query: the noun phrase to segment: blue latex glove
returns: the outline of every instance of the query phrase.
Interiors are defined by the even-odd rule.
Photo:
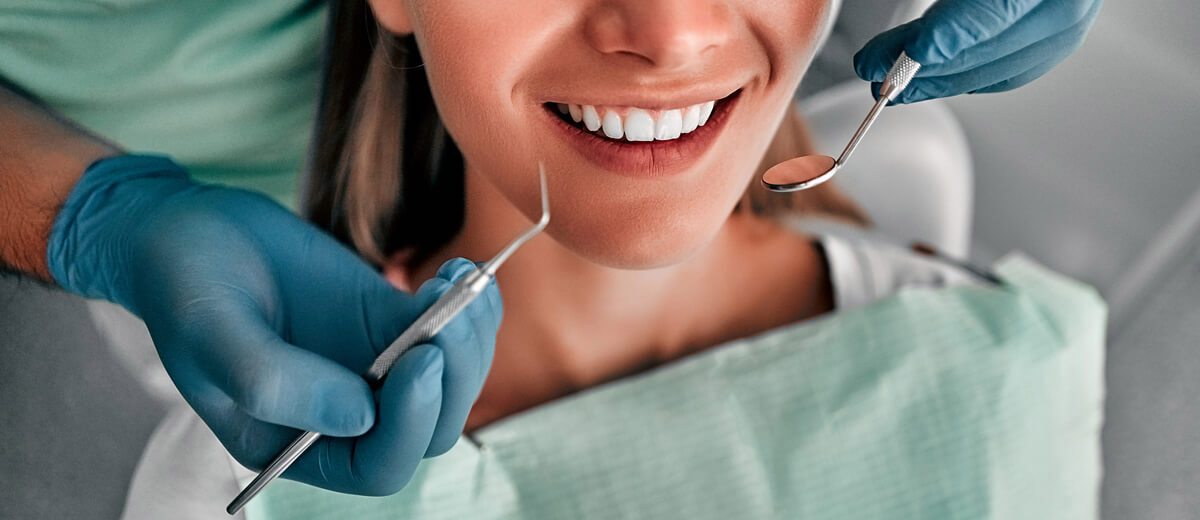
[[[1100,9],[1101,0],[938,0],[918,19],[880,34],[867,43],[854,57],[855,71],[862,79],[873,82],[873,92],[877,100],[880,83],[901,51],[922,65],[915,78],[893,103],[909,103],[967,93],[985,93],[1007,91],[1026,84],[1043,75],[1081,45]]]
[[[261,468],[303,429],[325,433],[283,476],[340,492],[376,495],[395,493],[408,481],[421,458],[446,452],[457,440],[489,369],[503,308],[495,282],[427,344],[417,346],[400,359],[380,388],[372,390],[361,375],[379,353],[458,279],[476,267],[465,259],[451,260],[413,295],[397,290],[341,244],[264,196],[240,190],[196,184],[171,159],[151,156],[122,156],[93,163],[74,188],[54,224],[47,250],[51,272],[61,286],[84,296],[110,299],[144,319],[166,369],[188,402],[241,464]]]

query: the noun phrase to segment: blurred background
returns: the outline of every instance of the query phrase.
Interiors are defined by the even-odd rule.
[[[1107,0],[1086,44],[1042,79],[1010,93],[949,100],[969,140],[976,170],[973,255],[981,260],[1010,249],[1022,249],[1056,269],[1096,286],[1110,303],[1106,420],[1103,435],[1105,478],[1101,496],[1103,519],[1200,519],[1200,410],[1195,397],[1200,394],[1200,82],[1200,34],[1193,26],[1200,17],[1200,3],[1189,1],[1127,2]]]
[[[983,265],[1012,250],[1021,250],[1054,269],[1095,286],[1110,303],[1102,519],[1200,519],[1200,412],[1194,396],[1200,395],[1200,148],[1200,36],[1192,26],[1200,17],[1200,3],[1190,1],[1122,2],[1107,0],[1085,45],[1042,79],[1009,93],[968,96],[884,112],[893,132],[907,132],[906,117],[931,121],[939,140],[965,149],[942,158],[942,165],[964,165],[952,179],[934,182],[947,201],[939,206],[921,199],[863,187],[887,182],[869,168],[847,173],[843,185],[898,239],[925,238]],[[168,380],[139,384],[130,374],[148,361],[105,347],[114,343],[144,344],[143,332],[107,326],[104,319],[115,312],[13,276],[0,277],[0,518],[116,518],[142,446],[166,408],[154,391],[171,392]],[[877,0],[846,0],[834,35],[798,95],[813,124],[823,153],[836,154],[850,136],[842,127],[859,122],[870,104],[865,85],[840,88],[853,78],[849,57],[872,35],[921,8],[919,1],[895,11],[880,11]],[[922,238],[897,225],[904,220],[936,235]],[[864,140],[863,156],[888,133],[883,129]],[[852,104],[830,99],[855,96]]]

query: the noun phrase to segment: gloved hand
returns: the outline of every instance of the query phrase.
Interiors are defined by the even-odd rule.
[[[64,288],[85,296],[106,298],[129,309],[145,321],[166,369],[185,398],[239,462],[251,468],[262,468],[304,429],[325,434],[283,476],[340,492],[375,495],[392,494],[407,483],[421,458],[446,452],[457,439],[489,369],[503,310],[495,282],[431,340],[403,355],[379,389],[373,391],[361,376],[374,358],[449,287],[476,266],[464,259],[451,260],[413,295],[398,291],[344,246],[267,198],[240,190],[196,184],[171,159],[150,156],[122,156],[93,163],[74,188],[54,224],[47,250],[51,273]]]
[[[985,93],[1007,91],[1031,82],[1055,66],[1081,45],[1099,11],[1102,0],[938,0],[918,19],[880,34],[867,43],[854,57],[855,71],[862,79],[873,82],[873,92],[878,100],[880,83],[901,51],[922,65],[915,78],[893,103],[909,103],[967,93]]]

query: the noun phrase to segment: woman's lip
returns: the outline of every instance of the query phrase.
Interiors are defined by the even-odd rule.
[[[670,176],[684,172],[697,162],[713,144],[719,136],[740,96],[740,89],[724,99],[718,100],[708,122],[692,132],[673,140],[641,142],[619,141],[603,138],[572,125],[561,118],[552,105],[543,105],[542,111],[550,124],[556,128],[555,133],[559,135],[590,162],[617,174],[637,178]]]

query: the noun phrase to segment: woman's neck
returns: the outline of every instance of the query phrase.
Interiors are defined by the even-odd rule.
[[[468,422],[470,430],[510,414],[572,392],[657,365],[701,349],[799,320],[832,307],[824,264],[809,240],[761,219],[734,214],[707,246],[685,261],[668,267],[644,270],[615,269],[594,263],[564,248],[544,233],[532,239],[514,254],[496,274],[505,307],[492,370]],[[466,177],[466,213],[462,230],[449,245],[407,274],[412,289],[433,276],[442,263],[457,256],[477,261],[487,260],[532,223],[486,181],[468,171]]]

